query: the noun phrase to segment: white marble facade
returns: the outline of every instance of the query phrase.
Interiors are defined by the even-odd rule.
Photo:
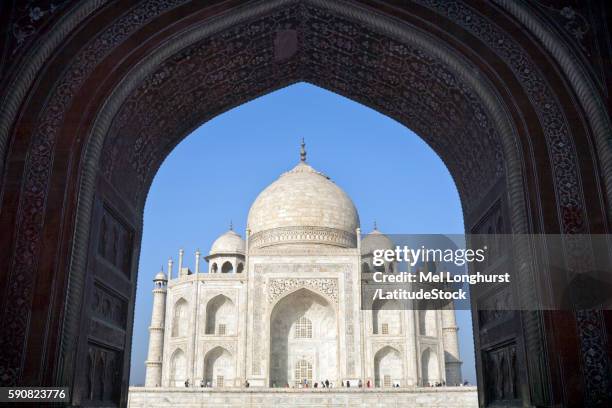
[[[245,240],[231,229],[216,240],[207,256],[197,253],[193,271],[183,265],[184,255],[181,251],[176,272],[171,260],[168,266],[168,280],[163,273],[156,274],[145,387],[185,387],[185,381],[196,388],[203,384],[218,388],[259,387],[299,387],[306,379],[310,385],[327,381],[340,388],[340,383],[386,388],[423,386],[438,382],[453,385],[461,382],[461,370],[454,310],[434,311],[402,310],[389,301],[375,303],[372,310],[361,310],[362,282],[374,268],[371,262],[372,249],[394,247],[387,237],[376,229],[361,240],[358,213],[348,195],[327,177],[307,164],[303,150],[302,160],[291,170],[282,175],[259,195],[250,209]]]

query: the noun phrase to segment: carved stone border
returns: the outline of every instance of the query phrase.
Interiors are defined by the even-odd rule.
[[[606,188],[604,192],[607,196],[608,203],[612,203],[612,126],[610,117],[604,102],[599,98],[597,88],[582,65],[577,58],[573,56],[566,43],[555,33],[547,28],[539,16],[529,10],[524,3],[507,0],[493,0],[515,17],[534,35],[538,38],[562,70],[569,84],[578,98],[586,114],[588,122],[595,136],[596,150],[600,159]],[[607,206],[608,216],[612,219],[612,206]]]
[[[339,229],[320,227],[282,227],[261,231],[251,235],[249,238],[249,247],[260,248],[272,245],[280,245],[288,243],[315,243],[330,244],[345,247],[356,247],[356,235]]]
[[[273,303],[278,299],[282,298],[286,294],[303,288],[312,289],[332,300],[337,306],[338,302],[338,281],[334,278],[272,278],[267,281],[266,290],[268,303]]]
[[[74,7],[54,25],[47,35],[40,39],[22,58],[22,64],[14,69],[14,76],[11,82],[5,88],[8,92],[3,93],[0,103],[0,170],[4,170],[4,161],[11,129],[18,113],[18,110],[41,68],[46,61],[73,29],[77,26],[96,10],[102,7],[109,0],[84,0]]]
[[[562,234],[573,234],[588,233],[587,214],[574,141],[559,101],[552,93],[544,75],[538,67],[513,38],[505,33],[497,31],[493,24],[469,6],[450,0],[441,8],[441,3],[431,0],[416,0],[435,11],[447,13],[446,17],[486,42],[495,53],[503,59],[521,81],[533,105],[542,124],[553,171],[555,195]],[[612,197],[612,178],[608,177],[612,169],[612,150],[606,139],[610,139],[610,124],[607,114],[601,115],[603,106],[596,104],[597,98],[587,98],[587,89],[592,97],[598,93],[582,69],[579,62],[571,59],[563,43],[547,30],[521,5],[503,0],[496,0],[534,32],[556,58],[570,80],[574,89],[587,113],[587,117],[594,130],[598,154],[605,163],[603,168],[608,198]],[[583,368],[590,374],[585,376],[586,384],[585,398],[592,405],[600,403],[599,397],[612,394],[612,383],[609,379],[610,367],[607,358],[597,360],[589,357],[595,355],[604,356],[606,346],[603,320],[600,313],[589,311],[576,312],[577,328],[579,334]],[[586,257],[593,260],[592,249],[582,240],[573,244],[568,236],[563,241],[569,270],[581,271],[590,266],[577,264],[577,260]],[[529,353],[537,353],[540,340],[530,338],[526,332],[526,344]],[[539,326],[538,312],[525,313],[523,319],[529,320],[528,324]],[[608,215],[612,214],[612,207],[608,207]]]
[[[96,171],[104,140],[113,119],[127,95],[137,87],[141,80],[151,74],[159,63],[190,44],[242,21],[264,15],[279,7],[294,3],[297,0],[275,0],[255,4],[246,9],[241,9],[217,19],[177,37],[136,66],[121,82],[110,95],[104,108],[99,112],[91,131],[84,162],[84,169],[79,190],[79,203],[76,220],[75,235],[69,279],[74,285],[75,292],[71,293],[67,301],[67,309],[77,308],[85,272],[86,252],[89,230],[89,223],[95,190]],[[359,7],[354,4],[336,0],[331,1],[307,0],[309,4],[333,11],[343,16],[365,24],[380,32],[386,33],[418,47],[427,49],[432,54],[444,62],[466,82],[482,100],[495,127],[501,135],[505,158],[507,180],[512,212],[511,219],[514,232],[524,233],[528,230],[522,178],[522,172],[516,140],[516,130],[508,120],[509,115],[491,85],[485,82],[482,77],[475,75],[476,70],[446,45],[436,41],[430,36],[411,27]],[[65,328],[62,333],[63,344],[69,344],[77,329],[77,322],[66,319]],[[62,352],[67,353],[69,347],[63,347]]]
[[[593,110],[601,106],[599,99],[594,97],[591,93],[590,97],[592,97],[589,99],[589,95],[587,95],[583,92],[578,91],[576,92],[581,98],[581,102],[582,100],[583,105],[587,107],[587,111],[592,105]],[[600,149],[600,153],[604,159],[605,162],[608,163],[608,159],[605,158],[607,153],[605,148],[607,145],[607,141],[606,143],[605,137],[606,136],[601,133],[603,132],[598,132],[599,138],[598,147],[602,147],[602,139],[605,143],[603,143],[604,150]],[[595,117],[591,115],[590,114],[589,119],[593,128],[597,130],[598,129],[609,129],[609,126],[604,126],[607,124],[607,120],[603,120],[602,124],[604,125],[600,126],[593,125],[592,121],[594,121],[593,117]],[[4,158],[4,151],[6,147],[6,143],[0,143],[0,153],[2,153],[0,156]],[[9,117],[11,116],[15,117],[9,112],[6,116],[2,115],[2,125],[7,122],[3,122],[8,118],[13,119]],[[78,264],[78,261],[74,258],[72,259],[71,270],[71,278],[72,276],[72,271],[74,271],[73,267],[77,264]],[[585,103],[582,98],[587,98],[587,100],[595,100],[596,101],[592,104]],[[83,200],[87,201],[87,198],[80,195],[79,197],[79,201],[81,205]],[[565,61],[565,62],[567,66],[570,66],[575,62],[570,60],[569,61]],[[15,100],[19,100],[23,96],[18,93],[16,93],[16,95]],[[84,221],[82,216],[81,215],[80,217],[82,208],[80,204],[79,212],[79,218],[83,221]],[[607,173],[605,174],[609,173],[608,169],[610,168],[609,167],[606,163],[604,170]],[[85,226],[84,228],[82,225],[78,225],[77,230],[85,228],[86,230],[89,229]],[[606,176],[606,184],[609,185],[609,182],[610,178]],[[8,102],[7,106],[11,107],[16,106]],[[73,256],[76,257],[78,251],[74,252],[73,251]],[[86,213],[85,218],[88,222],[89,218]],[[611,190],[609,187],[608,189],[608,193],[609,195]],[[515,222],[513,222],[513,226],[515,226],[518,224]],[[344,3],[342,3],[344,7],[348,6]],[[4,133],[0,133],[0,136],[4,136]],[[598,115],[599,119],[601,119],[601,115],[602,114]],[[72,278],[71,280],[71,284],[77,283],[76,282],[72,282]],[[515,210],[515,206],[512,206],[513,210]],[[79,265],[75,266],[79,266],[83,267],[83,264]],[[568,76],[570,76],[570,81],[572,78],[568,73]],[[516,13],[516,9],[512,12]],[[512,177],[508,175],[509,179]],[[513,221],[515,221],[514,216],[513,217]],[[10,122],[12,125],[12,121],[11,119]],[[93,2],[91,3],[87,3],[89,4],[93,4]],[[561,58],[558,55],[557,58]],[[546,31],[544,31],[545,35]],[[575,83],[574,86],[576,87]],[[315,3],[314,0],[313,3]],[[578,72],[580,72],[579,69]],[[601,113],[601,111],[598,112]],[[102,113],[101,116],[103,116]],[[70,310],[67,311],[70,312]],[[4,110],[3,113],[5,112]],[[606,116],[605,114],[604,117]],[[604,139],[601,138],[603,137]],[[520,226],[520,221],[519,224]],[[77,290],[78,292],[78,287]]]

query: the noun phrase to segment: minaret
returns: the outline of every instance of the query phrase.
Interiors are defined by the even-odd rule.
[[[197,249],[195,253],[195,272],[197,275],[200,271],[200,266],[199,268],[201,254],[199,249]]]
[[[154,277],[153,302],[151,322],[149,329],[150,332],[148,354],[146,365],[145,387],[157,387],[161,386],[162,372],[162,363],[164,336],[165,313],[167,289],[166,287],[167,283],[166,275],[161,271]]]
[[[184,254],[184,250],[182,248],[179,250],[178,269],[177,274],[177,278],[180,278],[182,274],[183,258]]]
[[[460,360],[458,338],[458,328],[456,322],[455,312],[453,303],[449,301],[449,304],[441,311],[442,315],[442,324],[444,352],[445,358],[446,384],[451,385],[462,384],[461,366],[463,361]]]

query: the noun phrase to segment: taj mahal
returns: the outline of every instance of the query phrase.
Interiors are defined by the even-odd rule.
[[[416,389],[436,385],[457,385],[462,382],[455,310],[451,307],[441,310],[404,310],[390,301],[375,301],[367,311],[361,307],[362,286],[374,270],[397,268],[392,262],[376,268],[372,262],[372,250],[394,248],[392,240],[377,229],[362,237],[358,212],[350,197],[328,177],[307,164],[305,148],[302,142],[299,163],[263,190],[250,207],[244,239],[231,228],[216,239],[206,255],[196,251],[194,271],[184,265],[184,252],[180,250],[176,272],[172,260],[168,261],[167,273],[159,272],[154,278],[153,301],[146,371],[145,389],[197,388],[238,389],[315,388],[329,384],[328,388]]]

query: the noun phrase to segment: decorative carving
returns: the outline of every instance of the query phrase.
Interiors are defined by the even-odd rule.
[[[123,349],[125,344],[125,332],[121,330],[115,328],[94,318],[90,320],[89,337],[95,340],[95,341],[103,343],[115,348]]]
[[[479,320],[481,329],[492,324],[496,324],[501,322],[506,321],[514,316],[514,310],[517,309],[511,305],[515,304],[512,299],[512,293],[509,287],[506,287],[487,297],[482,297],[479,299],[478,312]]]
[[[305,245],[293,245],[291,246],[283,247],[282,252],[285,256],[306,255],[329,256],[337,256],[356,255],[356,248],[344,248],[332,246],[316,246],[316,247]],[[249,250],[250,255],[271,255],[278,254],[278,248],[272,247],[266,247],[262,248],[253,248]]]
[[[440,153],[456,180],[466,208],[478,201],[491,180],[503,176],[503,159],[497,135],[486,115],[486,110],[471,90],[441,62],[424,51],[410,47],[324,10],[304,6],[287,10],[205,40],[198,61],[194,63],[188,50],[172,59],[152,76],[169,86],[165,88],[150,82],[139,89],[140,94],[128,99],[107,140],[103,164],[108,166],[106,175],[110,180],[125,177],[116,184],[126,196],[140,202],[157,165],[176,141],[172,136],[182,134],[216,114],[261,94],[298,80],[311,81],[371,106],[416,130]],[[1,361],[3,384],[13,384],[19,378],[36,270],[42,243],[42,230],[57,135],[76,91],[104,56],[143,24],[180,2],[166,1],[143,1],[125,13],[75,55],[74,63],[64,69],[64,75],[50,94],[39,119],[24,166],[24,179],[19,200],[15,244],[2,323],[6,334],[0,336],[8,358]],[[431,3],[432,10],[451,18],[504,55],[536,106],[555,166],[553,176],[564,233],[585,231],[585,206],[577,175],[577,160],[566,121],[541,74],[531,68],[528,54],[515,43],[499,35],[500,29],[481,15],[469,10],[462,4],[448,1]],[[269,64],[273,34],[277,27],[298,30],[298,51],[281,64]],[[577,314],[584,353],[591,347],[601,351],[603,338],[598,316]],[[191,94],[171,93],[177,82],[185,82]],[[608,379],[606,366],[602,367],[589,366],[586,372],[601,373]],[[135,126],[127,128],[131,113],[139,113],[134,118]],[[203,100],[200,112],[183,107],[198,105]],[[179,81],[177,73],[196,73]],[[121,144],[128,147],[124,152],[111,150]]]
[[[461,79],[427,51],[408,46],[372,30],[364,37],[364,27],[356,23],[305,3],[282,8],[268,16],[248,23],[246,27],[234,28],[202,40],[168,59],[129,96],[114,121],[103,149],[101,164],[106,177],[120,187],[139,206],[150,179],[170,148],[176,143],[170,136],[185,133],[216,114],[285,84],[302,80],[314,83],[372,107],[408,125],[426,139],[441,155],[453,173],[462,175],[455,179],[464,199],[476,201],[494,181],[503,176],[503,155],[499,139],[487,115],[487,109]],[[276,62],[273,46],[278,25],[287,30],[298,30],[299,47],[292,57]],[[231,93],[225,91],[235,83],[243,84]],[[256,65],[244,70],[246,60],[256,61]],[[332,34],[337,32],[343,41],[335,41]],[[402,98],[391,97],[391,89]],[[357,59],[346,58],[347,51]],[[461,135],[462,142],[457,144],[457,135]],[[434,114],[439,120],[430,120]],[[181,76],[181,81],[171,80]],[[132,174],[129,178],[119,175]]]
[[[354,318],[353,281],[353,275],[348,265],[344,265],[344,284],[345,292],[344,296],[345,316],[346,344],[346,369],[347,375],[352,376],[356,375],[356,369],[355,364],[356,358],[355,341],[356,331],[354,328]],[[358,276],[357,270],[354,275]]]
[[[511,401],[519,398],[518,392],[517,375],[517,363],[516,346],[514,342],[506,345],[484,352],[483,359],[483,363],[485,384],[487,399],[487,405],[497,401]]]
[[[121,389],[121,371],[123,360],[122,353],[117,351],[89,343],[88,348],[88,357],[87,361],[88,369],[88,377],[86,380],[85,394],[81,396],[85,400],[100,402],[112,403],[118,406],[119,402]]]
[[[314,242],[319,243],[330,244],[352,248],[356,247],[356,234],[332,228],[316,227],[283,227],[258,232],[249,237],[249,246],[254,248],[265,247],[271,245],[286,243],[296,244],[303,243],[310,243]]]
[[[489,20],[463,3],[457,1],[439,2],[431,0],[417,0],[422,4],[446,16],[482,40],[511,67],[527,93],[540,119],[549,150],[559,215],[563,234],[588,233],[584,196],[578,173],[577,156],[566,119],[560,106],[560,102],[555,98],[543,74],[529,56],[512,37],[502,31]],[[587,398],[595,398],[591,403],[596,403],[597,399],[609,394],[611,386],[609,378],[610,367],[607,358],[596,364],[586,353],[597,354],[605,353],[605,334],[600,320],[591,318],[590,311],[576,314],[581,341],[583,360],[587,372],[599,374],[586,376]],[[580,270],[581,266],[576,261],[584,258],[584,254],[590,251],[584,244],[572,246],[564,243],[569,262],[568,266],[569,270]],[[532,355],[539,355],[537,348],[532,341],[527,340],[528,352]],[[577,17],[569,9],[565,11],[566,16]],[[527,313],[525,318],[535,317],[533,313]],[[581,322],[584,317],[587,322]]]
[[[27,42],[36,35],[52,16],[62,10],[69,4],[70,0],[57,0],[53,1],[45,0],[29,0],[15,2],[16,6],[14,12],[13,24],[11,24],[10,31],[14,39],[14,44],[11,52],[13,55],[20,51]]]
[[[506,229],[502,209],[501,200],[497,200],[490,208],[472,228],[471,233],[473,234],[472,239],[478,242],[471,242],[472,246],[481,248],[487,246],[487,256],[484,261],[479,266],[482,268],[488,268],[497,260],[501,259],[503,254],[512,247],[504,244],[502,235],[506,233]]]
[[[585,379],[587,380],[588,390],[592,392],[587,397],[592,406],[603,406],[609,399],[610,384],[611,380],[609,374],[609,360],[606,349],[602,345],[602,336],[605,335],[602,331],[603,323],[602,311],[590,310],[581,310],[576,312],[576,318],[580,336],[580,345],[583,363],[583,370],[585,370]]]
[[[126,328],[127,312],[127,301],[115,295],[105,288],[98,284],[94,284],[93,298],[91,304],[92,315],[106,322],[112,323],[124,329]]]
[[[235,341],[229,341],[217,342],[219,341],[210,342],[206,341],[203,346],[202,351],[202,356],[206,356],[209,351],[215,349],[213,348],[219,347],[224,349],[230,353],[235,360],[237,355],[236,351],[237,349]]]
[[[585,45],[585,40],[591,28],[587,20],[582,14],[572,7],[568,5],[560,7],[558,2],[539,1],[535,3],[540,5],[548,17],[552,17],[560,27],[562,27],[575,41],[578,46],[588,55],[590,55],[588,48]]]
[[[105,209],[101,220],[100,235],[98,242],[98,254],[119,270],[129,278],[131,270],[130,270],[133,235],[133,231],[123,223],[109,211]]]
[[[338,288],[337,279],[327,278],[316,278],[312,279],[308,278],[290,278],[286,279],[269,279],[267,286],[268,302],[271,303],[280,298],[286,293],[302,287],[311,288],[333,300],[334,303],[338,304]]]
[[[394,349],[399,352],[403,359],[404,353],[404,346],[402,343],[398,342],[378,341],[373,341],[372,344],[373,355],[374,355],[386,347],[390,347]],[[435,345],[434,344],[433,349],[433,351],[437,349]]]
[[[255,276],[255,280],[253,288],[253,323],[252,342],[253,346],[252,351],[252,375],[260,375],[261,371],[262,351],[265,347],[261,343],[261,336],[259,335],[262,331],[263,324],[262,320],[264,315],[263,304],[264,293],[262,280],[264,279],[260,276]],[[256,264],[255,270],[257,273],[258,267]]]
[[[58,133],[75,93],[110,49],[121,43],[134,31],[167,9],[186,1],[173,0],[163,1],[144,2],[133,8],[96,37],[75,55],[72,64],[65,68],[63,77],[57,81],[37,121],[37,126],[32,137],[29,154],[25,164],[18,211],[20,217],[17,226],[15,248],[9,280],[15,283],[9,287],[7,295],[8,301],[1,324],[12,329],[3,331],[4,335],[0,335],[0,340],[7,352],[3,354],[10,357],[10,361],[1,361],[0,366],[6,367],[0,380],[5,385],[15,385],[19,376],[28,322],[33,293],[34,276],[41,247],[44,216],[46,209],[46,201]]]

